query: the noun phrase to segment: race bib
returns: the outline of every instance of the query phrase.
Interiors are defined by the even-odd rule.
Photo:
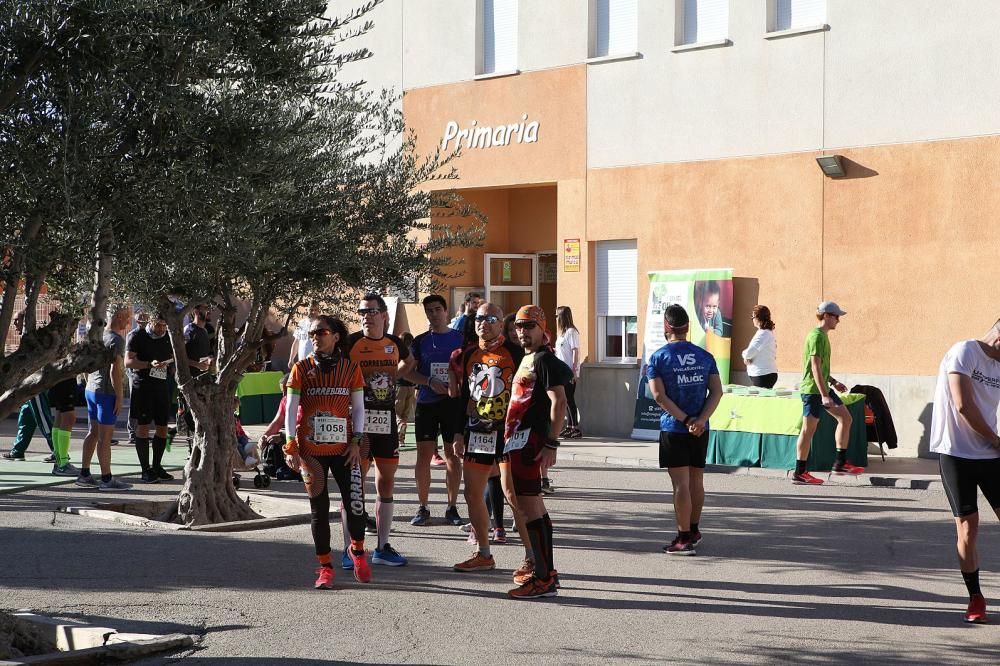
[[[393,418],[392,412],[386,410],[365,410],[365,433],[372,434],[391,434],[391,429]]]
[[[431,363],[430,368],[431,372],[430,377],[437,380],[447,386],[449,382],[448,363]]]
[[[484,432],[470,431],[468,441],[466,447],[467,452],[480,454],[495,455],[498,432]]]
[[[508,438],[504,450],[505,454],[521,449],[527,444],[530,433],[530,429],[526,429],[516,431]]]
[[[163,380],[167,379],[168,370],[166,366],[156,368],[149,368],[149,377],[154,379]]]
[[[312,420],[313,426],[313,441],[322,444],[336,444],[347,443],[347,419],[329,416],[314,416]]]

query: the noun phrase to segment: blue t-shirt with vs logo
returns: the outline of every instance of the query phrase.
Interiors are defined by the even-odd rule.
[[[649,380],[660,379],[664,387],[667,397],[689,416],[697,416],[703,409],[707,399],[710,375],[719,373],[715,359],[709,352],[689,342],[681,341],[666,344],[652,354],[646,368],[646,375]],[[661,431],[672,432],[687,432],[689,428],[665,411],[661,414],[660,425]]]

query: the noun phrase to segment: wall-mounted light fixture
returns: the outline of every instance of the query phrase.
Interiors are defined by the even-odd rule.
[[[843,167],[841,156],[837,155],[823,156],[817,157],[816,160],[825,175],[832,178],[840,178],[845,177],[846,173]]]

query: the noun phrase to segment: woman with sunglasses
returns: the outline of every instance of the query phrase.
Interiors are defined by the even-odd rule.
[[[283,448],[288,466],[301,472],[309,499],[312,517],[312,533],[319,567],[315,584],[316,589],[332,589],[333,573],[331,554],[329,518],[330,502],[327,484],[327,471],[337,482],[347,514],[351,543],[347,550],[352,560],[355,579],[364,584],[370,581],[371,573],[364,546],[365,530],[363,485],[360,463],[360,448],[365,419],[363,391],[364,381],[360,367],[345,356],[344,347],[347,336],[346,326],[338,319],[327,315],[319,315],[312,320],[307,333],[314,346],[312,354],[294,365],[289,376],[285,426],[288,440]]]

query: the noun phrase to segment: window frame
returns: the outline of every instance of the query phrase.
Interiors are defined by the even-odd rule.
[[[485,24],[486,13],[485,8],[485,0],[476,0],[476,28],[475,71],[474,76],[475,80],[514,75],[520,73],[517,63],[519,58],[519,40],[520,4],[519,0],[510,0],[514,6],[513,57],[514,65],[512,69],[496,69],[495,47],[494,51],[494,71],[485,71],[486,54],[485,49],[486,45]]]
[[[731,0],[724,0],[726,8],[726,28],[724,37],[704,40],[687,41],[687,35],[685,30],[686,16],[686,0],[675,0],[675,24],[674,45],[671,52],[682,52],[717,47],[731,46],[733,43],[730,38],[731,30]]]

